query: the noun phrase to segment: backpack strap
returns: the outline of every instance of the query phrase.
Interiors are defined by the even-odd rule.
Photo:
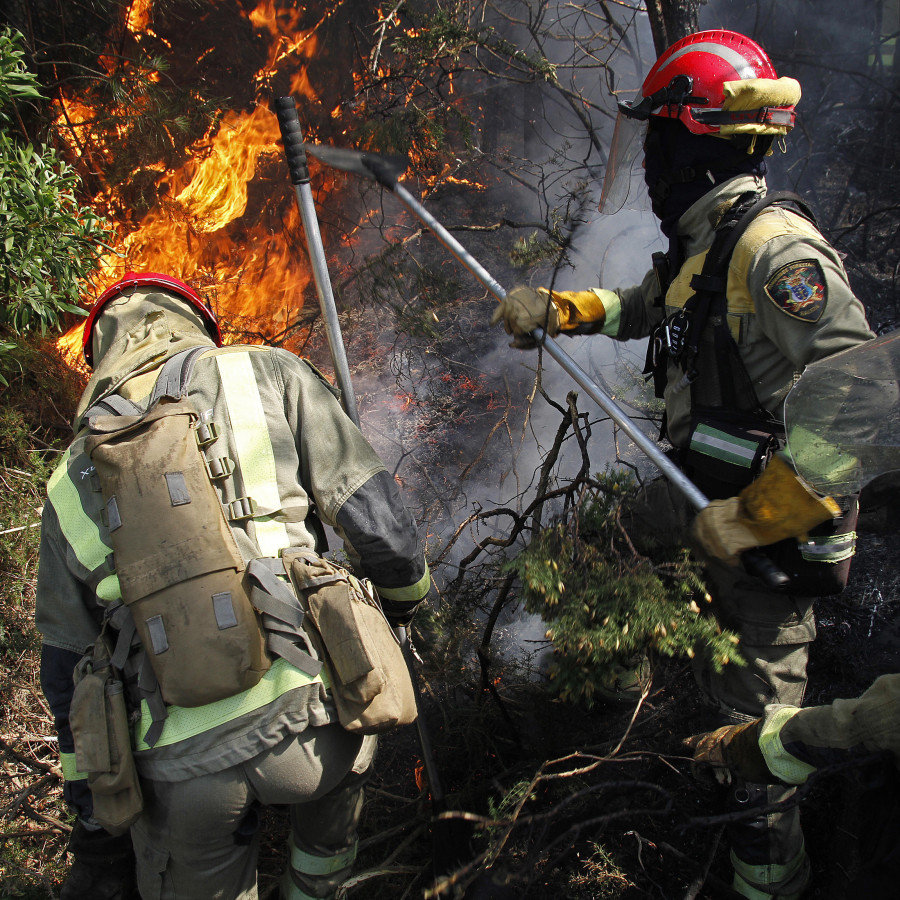
[[[182,399],[188,387],[195,363],[198,357],[209,350],[209,346],[198,346],[176,353],[165,362],[156,381],[148,403],[148,411],[163,398],[175,401]]]

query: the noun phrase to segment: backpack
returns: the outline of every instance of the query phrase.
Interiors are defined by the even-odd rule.
[[[314,677],[322,669],[302,630],[303,613],[291,588],[270,573],[283,565],[280,560],[254,560],[245,565],[212,480],[229,476],[233,468],[227,460],[208,460],[204,450],[218,437],[214,424],[183,400],[196,358],[210,348],[199,346],[172,356],[163,366],[145,410],[115,394],[103,399],[85,414],[91,433],[84,446],[96,470],[105,504],[103,523],[108,529],[124,608],[116,605],[107,613],[119,633],[112,664],[121,669],[132,654],[133,634],[137,635],[145,657],[139,663],[141,692],[150,705],[155,725],[145,740],[152,746],[162,730],[166,704],[193,708],[232,696],[256,685],[271,666],[271,653],[276,653]]]

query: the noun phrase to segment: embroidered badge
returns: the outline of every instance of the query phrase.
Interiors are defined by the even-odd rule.
[[[818,260],[803,260],[790,263],[780,268],[770,279],[766,285],[765,289],[771,300],[786,313],[794,318],[813,323],[818,321],[825,309],[827,294],[823,272]]]

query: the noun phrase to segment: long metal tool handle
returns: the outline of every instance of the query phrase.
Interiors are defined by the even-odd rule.
[[[532,334],[567,373],[610,417],[617,424],[660,471],[682,494],[698,512],[709,505],[709,500],[697,487],[659,448],[654,440],[638,429],[628,415],[555,340],[538,327]],[[506,291],[490,274],[416,198],[397,182],[385,179],[380,182],[390,189],[405,207],[430,228],[435,236],[452,255],[479,280],[481,284],[499,300],[506,298]],[[741,557],[745,569],[768,584],[772,589],[781,590],[788,585],[790,578],[779,569],[761,549],[753,549],[744,552]]]
[[[319,302],[323,317],[337,383],[342,395],[344,410],[355,425],[360,426],[356,396],[353,387],[319,227],[313,199],[306,153],[304,148],[301,129],[295,103],[292,97],[280,97],[275,99],[275,109],[284,145],[285,153],[303,224]]]

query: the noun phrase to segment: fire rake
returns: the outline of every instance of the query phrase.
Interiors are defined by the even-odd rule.
[[[439,241],[489,292],[502,302],[507,292],[491,275],[419,201],[397,181],[409,166],[406,157],[377,154],[327,146],[307,144],[306,151],[326,165],[374,179],[396,196],[403,206],[428,227]],[[640,430],[626,413],[557,342],[540,328],[536,328],[532,335],[595,403],[602,408],[670,482],[674,485],[698,512],[709,504],[709,500],[685,474],[660,450],[655,441]],[[746,569],[774,588],[785,588],[789,580],[761,550],[749,550],[741,556]]]

